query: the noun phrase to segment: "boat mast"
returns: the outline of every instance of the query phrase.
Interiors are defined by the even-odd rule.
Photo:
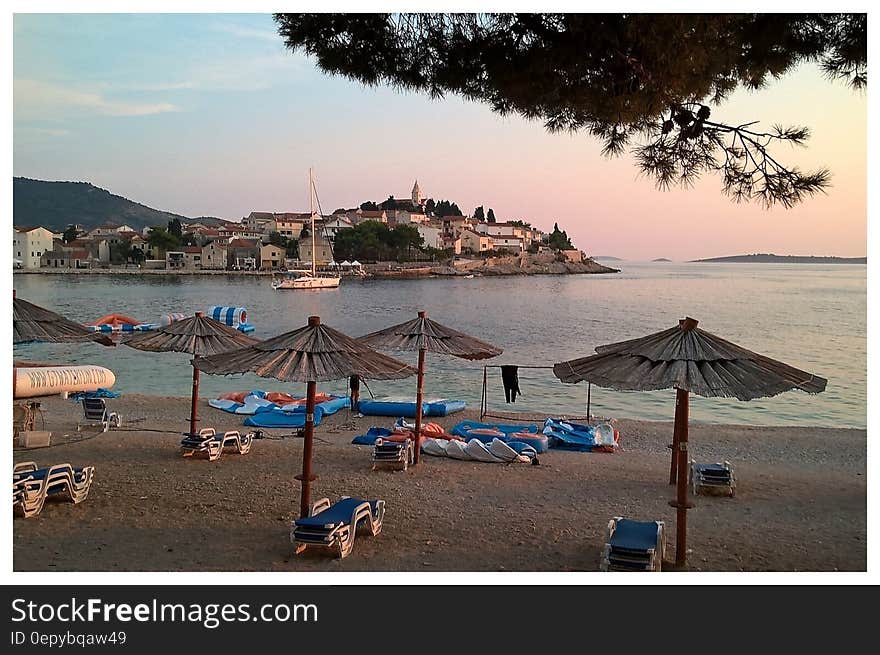
[[[311,229],[311,246],[312,254],[311,259],[312,277],[316,278],[316,251],[315,228],[315,224],[313,200],[313,192],[314,186],[312,174],[312,167],[309,170],[309,187],[310,207]]]

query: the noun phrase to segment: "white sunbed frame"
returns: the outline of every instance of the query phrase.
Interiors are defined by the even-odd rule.
[[[380,438],[376,440],[372,453],[372,470],[382,469],[389,470],[399,470],[406,471],[410,465],[414,464],[415,453],[413,439],[408,439],[403,442],[393,442],[384,440]],[[395,444],[398,446],[396,454],[390,453],[379,453],[376,448],[389,443]]]
[[[700,466],[693,458],[690,462],[689,473],[689,481],[692,488],[693,495],[705,494],[735,496],[736,490],[736,480],[733,467],[729,461],[719,462],[715,463],[715,466],[720,466],[726,470],[729,476],[729,482],[721,482],[706,476],[697,468]]]
[[[94,421],[97,421],[102,427],[102,432],[108,432],[112,427],[117,429],[121,427],[121,415],[117,412],[108,410],[102,397],[97,400],[101,400],[104,407],[103,415],[100,419],[94,418],[90,418],[85,415],[85,409],[84,400],[81,401],[84,413],[83,420],[77,424],[77,431],[81,431],[84,426],[89,425],[95,425]]]
[[[47,475],[39,479],[27,475],[28,472],[35,471],[39,468],[35,462],[25,462],[14,466],[13,475],[21,474],[21,478],[16,481],[13,477],[13,508],[14,514],[28,518],[38,515],[42,510],[47,498],[56,498],[77,504],[85,500],[88,495],[94,476],[94,466],[83,467],[78,481],[74,469],[68,462],[49,467]],[[63,492],[49,495],[49,489],[59,484],[63,484]]]
[[[351,523],[328,524],[322,528],[312,528],[298,527],[294,521],[291,526],[290,538],[293,545],[295,554],[300,554],[308,548],[322,548],[335,553],[342,560],[351,553],[356,535],[359,529],[373,537],[381,533],[385,510],[385,500],[378,500],[376,504],[375,516],[369,502],[365,501],[355,509]],[[331,507],[330,498],[324,497],[315,502],[311,508],[309,516],[315,516]],[[350,496],[342,496],[340,500],[347,500]]]
[[[250,452],[254,437],[254,433],[247,433],[243,435],[238,431],[234,430],[225,432],[222,436],[217,434],[213,428],[202,428],[197,435],[201,438],[200,444],[193,444],[181,443],[182,456],[216,461],[224,452],[245,455]]]
[[[651,572],[660,572],[662,569],[662,561],[665,556],[666,544],[665,521],[656,521],[657,525],[657,547],[648,549],[646,553],[647,557],[646,565],[644,570]],[[617,527],[617,522],[624,519],[626,517],[616,516],[611,519],[608,524],[606,530],[606,537],[600,564],[600,571],[606,572],[615,570],[610,560],[612,552],[611,539]]]

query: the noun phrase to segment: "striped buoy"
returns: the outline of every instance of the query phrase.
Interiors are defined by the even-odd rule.
[[[168,313],[170,314],[163,315],[160,319],[159,324],[164,327],[170,325],[174,322],[182,320],[186,318],[186,314],[182,313]]]
[[[245,307],[217,306],[212,306],[207,313],[210,317],[226,325],[234,327],[247,323],[247,313]]]

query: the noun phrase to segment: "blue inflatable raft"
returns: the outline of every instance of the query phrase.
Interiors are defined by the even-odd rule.
[[[362,415],[379,416],[416,417],[416,402],[394,398],[380,398],[368,400],[359,400],[358,409]],[[422,402],[422,417],[442,417],[466,409],[466,402],[461,400],[431,399]]]

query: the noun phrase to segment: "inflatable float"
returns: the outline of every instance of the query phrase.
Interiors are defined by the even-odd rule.
[[[156,328],[157,324],[142,323],[128,316],[120,314],[110,314],[97,319],[86,326],[90,328],[94,331],[107,332],[119,332],[142,331],[151,330]]]
[[[190,316],[184,313],[175,312],[161,316],[158,322],[152,323],[141,322],[129,316],[117,313],[110,314],[101,317],[86,325],[90,330],[104,332],[126,332],[147,331],[167,326]],[[206,315],[243,332],[254,332],[254,326],[246,322],[248,313],[244,307],[211,306]]]
[[[254,326],[247,322],[247,313],[246,308],[242,307],[222,306],[211,306],[207,312],[207,316],[213,319],[246,333],[254,331]]]
[[[14,367],[14,379],[13,398],[20,399],[61,394],[65,392],[78,392],[95,391],[101,388],[107,389],[115,383],[115,374],[110,370],[103,367],[91,365],[75,366]]]
[[[368,400],[360,400],[358,404],[358,410],[362,415],[379,416],[416,417],[416,402],[405,398],[387,397]],[[462,410],[466,408],[466,402],[461,400],[451,400],[439,398],[424,400],[422,404],[422,416],[427,417],[445,416]]]

